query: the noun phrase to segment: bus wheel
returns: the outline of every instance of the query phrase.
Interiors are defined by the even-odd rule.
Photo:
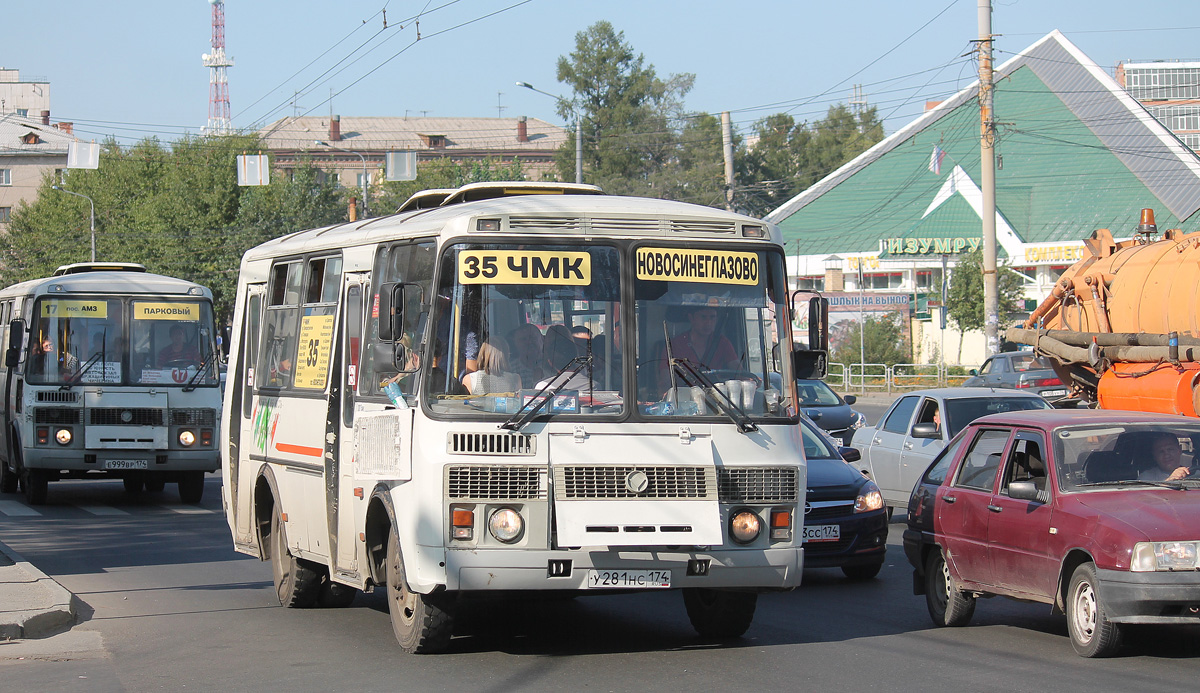
[[[38,469],[26,469],[22,482],[27,502],[30,505],[41,505],[45,503],[48,492],[48,474],[46,470]]]
[[[353,587],[327,579],[322,584],[317,601],[318,605],[324,608],[344,608],[351,605],[359,591]]]
[[[281,605],[291,608],[306,608],[314,605],[320,593],[322,573],[309,562],[291,555],[288,548],[284,526],[280,519],[279,513],[276,509],[272,514],[270,534],[270,555],[275,589]]]
[[[180,497],[182,502],[188,504],[196,504],[200,503],[204,489],[204,471],[190,471],[188,472],[182,472],[178,485]]]
[[[7,462],[0,462],[0,493],[15,493],[18,489],[18,478],[17,474],[9,470]]]
[[[386,564],[386,588],[391,622],[396,639],[404,651],[412,654],[442,652],[447,648],[452,635],[453,621],[451,612],[445,606],[444,600],[432,595],[425,595],[411,591],[407,584],[397,536],[392,528],[388,537]]]
[[[163,492],[166,483],[163,479],[156,477],[147,478],[144,483],[145,490],[149,492]]]
[[[753,592],[741,592],[701,588],[684,588],[683,592],[684,604],[691,623],[698,634],[705,638],[718,639],[731,639],[741,637],[751,625],[756,608],[757,594]]]

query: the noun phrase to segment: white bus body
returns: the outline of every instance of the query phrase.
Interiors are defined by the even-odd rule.
[[[195,283],[145,272],[141,265],[88,263],[61,267],[54,276],[13,285],[0,292],[0,322],[5,332],[5,402],[0,487],[8,494],[21,487],[31,505],[45,502],[49,482],[66,478],[121,477],[128,492],[161,491],[166,482],[178,482],[181,499],[192,504],[202,500],[204,474],[219,468],[220,397],[211,291]]]
[[[757,592],[800,585],[805,469],[797,418],[783,256],[778,229],[755,219],[691,204],[601,195],[596,188],[509,183],[468,185],[439,206],[290,235],[247,251],[241,265],[225,399],[226,442],[221,448],[226,510],[236,549],[272,562],[278,597],[286,606],[347,605],[357,591],[386,585],[395,633],[406,652],[436,651],[449,641],[453,613],[475,593],[682,588],[689,617],[702,635],[738,636],[751,624]],[[541,387],[558,393],[551,402],[533,399]]]

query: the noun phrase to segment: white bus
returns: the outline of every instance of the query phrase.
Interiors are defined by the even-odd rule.
[[[220,398],[211,291],[192,282],[145,272],[144,266],[128,263],[83,263],[59,267],[52,277],[23,282],[0,291],[0,324],[5,332],[5,401],[0,490],[9,494],[22,488],[30,505],[45,503],[49,482],[66,478],[121,477],[128,492],[161,491],[167,482],[177,482],[182,501],[196,504],[202,499],[205,473],[217,471]]]
[[[421,194],[394,215],[292,234],[247,251],[241,266],[225,400],[226,441],[221,449],[227,517],[237,550],[271,561],[278,598],[287,607],[348,605],[358,591],[386,585],[394,633],[405,652],[438,651],[450,641],[454,614],[480,592],[609,593],[633,589],[682,589],[687,614],[701,635],[739,637],[751,623],[758,592],[800,585],[805,471],[796,404],[784,258],[777,228],[749,217],[683,203],[603,195],[595,186],[489,182],[446,192],[431,206]]]

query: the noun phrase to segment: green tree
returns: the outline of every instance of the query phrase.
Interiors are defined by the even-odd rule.
[[[902,328],[900,316],[893,314],[867,317],[860,327],[860,323],[856,320],[848,324],[840,339],[835,347],[832,361],[840,363],[860,363],[860,353],[864,363],[882,363],[890,366],[899,363],[911,362],[911,348]],[[863,339],[860,348],[860,328]]]
[[[694,74],[671,75],[665,80],[659,78],[651,65],[625,41],[624,35],[606,21],[599,21],[576,35],[575,50],[557,61],[557,79],[573,90],[573,99],[559,102],[559,115],[570,122],[582,118],[584,181],[600,185],[609,193],[665,197],[680,187],[678,174],[664,181],[659,174],[670,165],[680,165],[680,131],[685,120],[683,99],[693,86]],[[575,136],[572,132],[556,156],[561,180],[574,180]]]
[[[948,317],[961,332],[983,330],[985,325],[984,304],[983,261],[981,248],[971,252],[960,254],[950,276],[946,310]],[[1019,303],[1024,293],[1022,277],[1009,267],[998,265],[998,277],[999,319],[1004,322],[1021,308]],[[961,343],[960,339],[958,360],[961,361]]]

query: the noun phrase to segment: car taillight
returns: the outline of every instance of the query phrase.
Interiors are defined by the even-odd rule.
[[[1053,386],[1063,385],[1062,381],[1056,377],[1050,377],[1048,378],[1042,378],[1034,381],[1034,385],[1038,387]]]

